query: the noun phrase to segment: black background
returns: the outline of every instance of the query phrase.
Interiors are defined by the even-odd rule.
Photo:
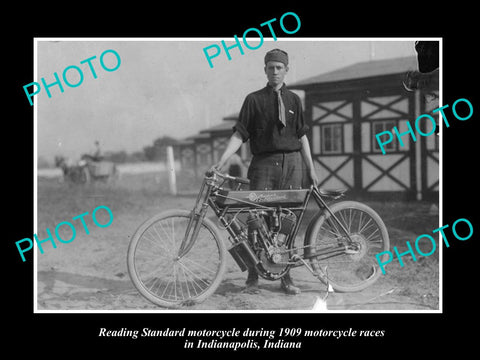
[[[140,330],[144,327],[155,329],[228,329],[232,327],[258,329],[278,329],[282,327],[301,327],[305,329],[366,329],[385,330],[385,336],[377,338],[303,338],[302,350],[275,352],[295,355],[306,351],[317,356],[351,354],[359,356],[412,356],[424,352],[429,355],[452,348],[461,353],[474,345],[474,336],[478,331],[475,321],[478,298],[476,294],[476,263],[480,228],[476,208],[478,159],[474,146],[477,135],[480,108],[478,98],[477,50],[473,31],[476,23],[474,7],[458,3],[428,4],[422,7],[405,3],[339,3],[337,7],[312,2],[307,6],[292,2],[287,6],[276,2],[260,8],[243,2],[182,4],[181,9],[160,3],[144,4],[109,3],[101,9],[98,4],[84,3],[36,5],[14,10],[14,5],[6,13],[12,20],[3,23],[4,50],[2,58],[3,78],[8,81],[2,92],[4,148],[3,169],[3,235],[2,249],[6,285],[2,292],[7,325],[3,334],[4,343],[13,350],[23,352],[30,348],[34,353],[45,353],[54,356],[95,355],[104,350],[108,353],[133,349],[137,355],[161,357],[183,352],[183,339],[142,338],[136,339],[98,337],[99,328],[118,329],[123,327]],[[33,37],[231,37],[259,24],[290,11],[295,12],[303,22],[295,37],[443,37],[443,104],[451,104],[459,98],[466,98],[473,104],[474,114],[468,121],[457,121],[447,108],[451,127],[444,128],[443,147],[443,224],[451,224],[459,218],[467,218],[474,225],[474,235],[467,241],[450,240],[450,247],[443,250],[443,314],[257,314],[33,314],[33,258],[30,254],[22,264],[14,242],[33,235],[33,110],[26,99],[22,86],[33,81]],[[263,350],[244,353],[248,356],[263,354]],[[197,356],[201,350],[190,350],[190,355]],[[228,352],[216,351],[224,356],[231,356]]]

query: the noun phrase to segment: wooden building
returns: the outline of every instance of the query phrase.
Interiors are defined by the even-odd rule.
[[[180,160],[181,168],[185,170],[190,170],[196,173],[196,166],[197,162],[196,153],[196,148],[194,138],[188,137],[187,139],[181,140],[175,145],[178,149],[178,153],[180,154]]]
[[[406,57],[357,63],[353,65],[287,85],[290,89],[304,91],[304,114],[310,129],[311,149],[321,188],[348,188],[354,195],[370,197],[374,196],[410,199],[438,199],[439,171],[439,137],[435,134],[427,137],[417,136],[417,142],[412,141],[409,135],[402,136],[403,147],[396,138],[386,146],[387,153],[383,155],[375,138],[376,134],[397,127],[401,134],[407,130],[407,120],[414,128],[415,120],[419,115],[426,113],[437,107],[438,101],[428,101],[438,95],[438,78],[430,84],[430,88],[412,91],[407,91],[402,84],[407,72],[417,69],[416,57]]]

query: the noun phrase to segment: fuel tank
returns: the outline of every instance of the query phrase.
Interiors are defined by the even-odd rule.
[[[301,206],[305,200],[309,191],[308,189],[295,189],[293,190],[251,190],[243,191],[221,190],[218,191],[215,201],[219,207],[231,206],[236,207],[251,207],[253,204],[267,206],[296,207]]]

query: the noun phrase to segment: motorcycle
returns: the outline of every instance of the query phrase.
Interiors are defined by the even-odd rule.
[[[162,307],[175,308],[196,304],[203,301],[215,292],[222,280],[225,272],[227,248],[218,227],[206,216],[208,209],[212,210],[227,234],[230,243],[228,251],[242,272],[253,267],[263,279],[278,280],[294,267],[305,266],[311,274],[327,285],[340,292],[360,291],[373,284],[381,274],[375,254],[388,250],[390,245],[387,228],[378,214],[370,207],[360,202],[341,200],[345,195],[345,190],[326,190],[312,186],[308,189],[270,190],[241,190],[242,186],[249,184],[249,180],[241,177],[235,177],[210,169],[205,175],[193,210],[170,210],[157,214],[140,225],[133,235],[128,248],[127,257],[128,272],[135,287],[146,299]],[[308,204],[313,199],[319,209],[306,227],[303,244],[297,244],[296,238],[306,213]],[[224,186],[225,182],[237,183],[235,190]]]

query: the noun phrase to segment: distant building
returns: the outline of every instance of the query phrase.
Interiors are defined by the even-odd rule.
[[[233,132],[232,129],[236,121],[238,115],[234,114],[221,119],[224,120],[219,124],[203,130],[199,134],[186,138],[177,145],[180,147],[181,159],[182,168],[194,168],[197,175],[203,176],[204,172],[219,160],[224,151]],[[238,152],[242,159],[247,161],[250,157],[250,151],[248,143],[245,143]]]

